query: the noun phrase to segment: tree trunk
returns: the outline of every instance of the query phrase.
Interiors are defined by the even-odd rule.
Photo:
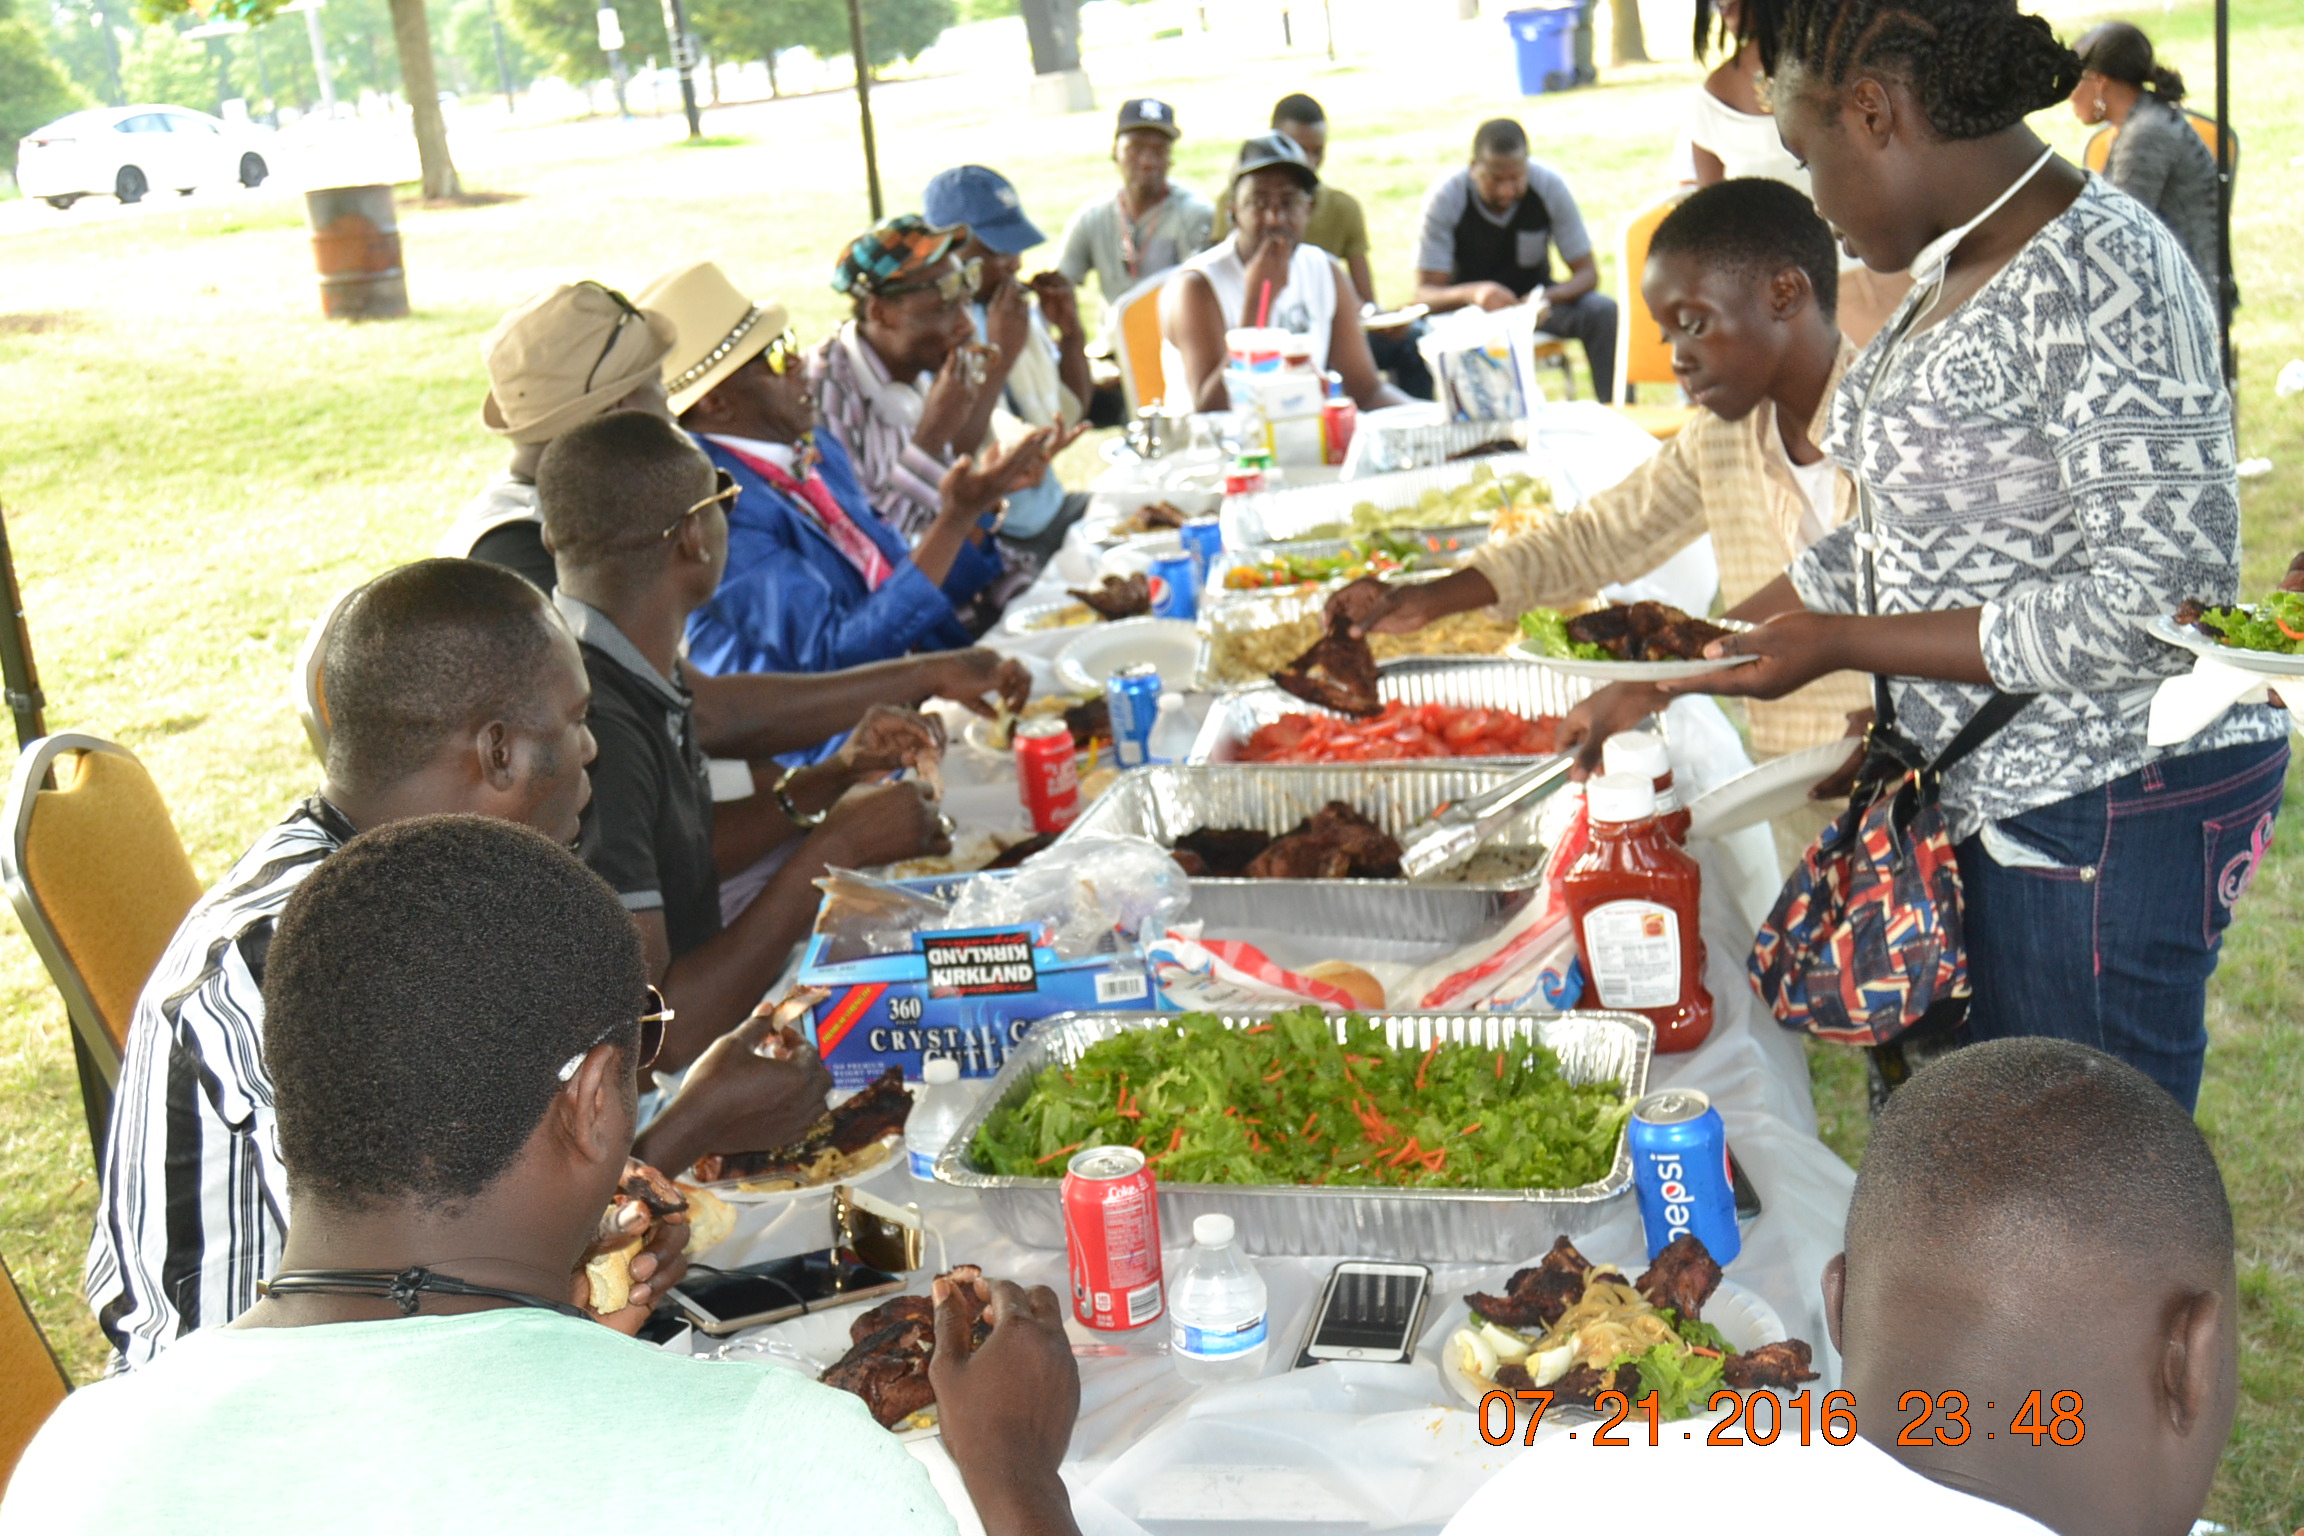
[[[1078,0],[1021,0],[1020,8],[1025,22],[1034,72],[1041,75],[1062,73],[1080,69]]]
[[[1612,20],[1612,62],[1617,65],[1650,62],[1645,49],[1643,28],[1637,0],[1609,0]]]
[[[404,91],[411,108],[420,159],[423,197],[430,201],[460,195],[460,183],[452,161],[444,119],[440,108],[436,72],[423,0],[391,0],[390,8]]]
[[[780,89],[777,78],[776,59],[776,50],[770,49],[763,56],[771,89],[772,99],[780,97]]]

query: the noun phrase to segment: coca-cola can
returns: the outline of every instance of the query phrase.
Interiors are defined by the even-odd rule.
[[[1051,716],[1021,722],[1015,729],[1013,743],[1021,800],[1036,832],[1051,834],[1063,831],[1080,813],[1080,799],[1073,737],[1063,718]]]
[[[1126,1332],[1149,1324],[1163,1316],[1164,1302],[1156,1186],[1143,1151],[1125,1145],[1085,1149],[1071,1158],[1061,1189],[1073,1309],[1077,1320],[1091,1329]]]

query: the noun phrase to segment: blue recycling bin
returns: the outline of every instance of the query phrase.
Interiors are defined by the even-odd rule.
[[[1575,36],[1580,7],[1573,2],[1559,8],[1526,9],[1509,12],[1503,17],[1513,41],[1521,94],[1527,97],[1572,88],[1576,83]]]

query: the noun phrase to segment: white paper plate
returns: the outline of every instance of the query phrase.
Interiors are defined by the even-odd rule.
[[[1808,789],[1846,762],[1861,745],[1860,738],[1850,738],[1807,748],[1772,759],[1726,781],[1690,803],[1690,837],[1717,837],[1774,819],[1809,803]]]
[[[1747,1352],[1763,1344],[1784,1341],[1788,1336],[1780,1316],[1763,1297],[1734,1281],[1723,1278],[1703,1309],[1703,1320],[1718,1328],[1724,1338],[1740,1352]],[[1495,1388],[1464,1372],[1449,1340],[1458,1329],[1464,1327],[1469,1316],[1469,1305],[1460,1299],[1451,1306],[1449,1324],[1438,1345],[1440,1373],[1457,1396],[1469,1406],[1477,1408],[1484,1394]]]
[[[1524,639],[1513,643],[1504,654],[1568,675],[1608,682],[1628,680],[1658,681],[1698,676],[1751,662],[1759,658],[1748,656],[1685,660],[1627,661],[1593,661],[1544,655]]]
[[[1098,558],[1099,574],[1123,577],[1136,574],[1148,574],[1158,560],[1178,558],[1186,553],[1181,536],[1172,531],[1127,536],[1103,551]]]
[[[2158,639],[2241,670],[2278,677],[2304,675],[2304,655],[2267,652],[2230,647],[2207,635],[2175,623],[2171,616],[2161,615],[2153,618],[2146,627]]]
[[[1042,638],[1090,628],[1104,620],[1093,616],[1095,611],[1076,599],[1067,597],[1010,607],[1003,616],[1000,628],[1003,633],[1021,639]],[[1092,615],[1083,623],[1072,625],[1041,625],[1036,623],[1060,611],[1075,608]]]
[[[744,1362],[792,1370],[815,1379],[848,1352],[850,1325],[866,1311],[897,1298],[893,1292],[853,1304],[811,1312],[785,1321],[747,1330],[720,1340],[698,1335],[701,1343],[709,1346],[698,1351],[711,1359]],[[938,1436],[940,1432],[939,1406],[933,1403],[918,1416],[926,1422],[890,1431],[901,1444]]]
[[[737,1180],[727,1179],[700,1185],[732,1206],[752,1206],[779,1203],[810,1195],[828,1193],[834,1184],[860,1185],[883,1179],[891,1169],[907,1165],[900,1138],[887,1144],[888,1152],[880,1161],[859,1172],[821,1183],[774,1191],[747,1191],[739,1188]]]
[[[1181,693],[1189,690],[1196,665],[1199,639],[1195,623],[1184,620],[1141,617],[1092,626],[1066,645],[1055,660],[1058,677],[1067,688],[1086,693],[1100,692],[1109,674],[1132,663],[1151,662],[1158,668],[1164,691]]]
[[[962,730],[962,741],[969,748],[990,758],[1006,761],[1012,758],[1013,741],[1006,746],[995,745],[996,722],[971,715]],[[1090,753],[1083,747],[1076,752],[1076,758],[1084,762]],[[1023,716],[1016,723],[1022,723]]]

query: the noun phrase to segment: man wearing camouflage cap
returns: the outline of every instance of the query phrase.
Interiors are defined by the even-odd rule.
[[[671,413],[660,377],[661,363],[676,341],[673,324],[601,283],[588,281],[564,284],[534,296],[502,318],[481,347],[491,386],[479,412],[484,426],[515,445],[509,466],[460,512],[435,553],[477,559],[511,568],[549,593],[555,585],[554,559],[543,547],[534,471],[546,445],[570,428],[616,409],[641,410],[670,420]]]

